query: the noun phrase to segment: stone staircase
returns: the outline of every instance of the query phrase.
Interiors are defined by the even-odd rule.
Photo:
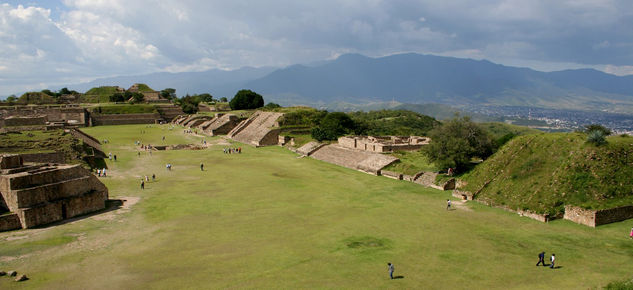
[[[210,120],[205,122],[198,126],[199,129],[203,130],[203,132],[212,136],[223,134],[227,134],[234,128],[238,125],[239,121],[239,117],[233,114],[226,114],[218,113],[214,118]]]
[[[278,141],[279,132],[277,120],[284,114],[282,113],[257,111],[248,119],[242,122],[229,132],[228,137],[232,139],[246,144],[250,144],[256,146],[276,145]]]
[[[380,171],[385,167],[394,162],[398,161],[398,159],[392,156],[380,154],[346,148],[335,144],[320,147],[310,155],[310,157],[323,161],[335,164],[341,166],[370,173],[376,175],[380,175]]]

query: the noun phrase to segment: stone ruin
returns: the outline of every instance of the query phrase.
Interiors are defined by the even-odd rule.
[[[0,231],[31,228],[100,210],[105,208],[105,203],[108,198],[108,189],[102,182],[89,171],[78,165],[73,165],[42,163],[24,163],[20,155],[0,155]]]
[[[311,142],[297,149],[298,152],[316,159],[341,166],[365,172],[376,175],[381,175],[381,170],[385,167],[399,160],[398,158],[388,155],[363,151],[344,147],[336,144],[329,145],[315,144],[317,142]]]
[[[284,113],[270,112],[257,111],[249,118],[241,122],[227,134],[228,137],[236,141],[257,146],[278,145],[279,139],[279,134],[281,130],[279,125],[278,120]]]
[[[338,144],[344,147],[361,150],[381,153],[399,151],[411,151],[418,150],[423,146],[429,144],[431,138],[416,136],[346,136],[338,138]]]
[[[205,133],[211,136],[222,135],[228,134],[231,130],[237,126],[240,121],[239,117],[233,114],[229,114],[217,113],[215,117],[199,125],[198,128],[202,130]]]

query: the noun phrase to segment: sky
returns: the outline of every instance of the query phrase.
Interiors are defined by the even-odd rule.
[[[344,53],[358,53],[373,57],[409,52],[488,60],[505,65],[527,67],[543,71],[583,68],[592,68],[618,75],[633,75],[633,0],[417,0],[330,0],[308,1],[286,0],[85,0],[0,1],[0,97],[21,92],[86,82],[100,77],[146,74],[154,72],[177,72],[269,66],[282,67],[294,64],[333,59]]]

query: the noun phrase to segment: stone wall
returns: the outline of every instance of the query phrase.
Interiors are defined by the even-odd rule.
[[[64,122],[75,125],[82,126],[88,125],[88,114],[86,110],[77,106],[71,105],[67,105],[65,106],[22,106],[0,107],[0,119],[5,119],[12,116],[23,116],[21,117],[32,116],[45,115],[48,122]]]
[[[92,113],[91,116],[91,121],[93,126],[104,125],[114,125],[137,124],[154,124],[161,119],[160,114],[156,113],[129,114],[96,114]]]
[[[398,173],[396,172],[384,170],[381,170],[381,175],[386,177],[399,180],[403,180],[403,174]]]
[[[20,167],[23,165],[23,159],[17,154],[2,154],[4,155],[0,155],[0,169],[10,169]]]
[[[21,224],[18,215],[14,213],[9,213],[11,214],[0,215],[0,232],[5,231],[15,230],[21,228]]]
[[[20,154],[20,155],[23,159],[24,162],[47,163],[64,163],[66,162],[65,157],[63,152],[50,152],[48,153],[30,153]]]
[[[428,144],[429,138],[416,136],[345,136],[338,138],[338,144],[344,147],[354,149],[373,152],[382,153],[397,151],[411,151],[420,149],[424,145]]]
[[[3,120],[4,122],[4,126],[12,127],[13,126],[26,126],[45,125],[48,120],[46,115],[36,115],[32,116],[14,116],[8,117]]]
[[[72,136],[73,136],[78,139],[82,140],[84,143],[93,148],[99,151],[102,151],[101,144],[97,139],[89,135],[77,128],[73,128],[68,131]]]
[[[0,175],[0,192],[4,203],[9,210],[17,214],[22,228],[29,228],[92,212],[105,208],[105,202],[108,197],[108,191],[104,184],[90,172],[79,165],[53,165],[42,164],[38,166],[25,167],[25,170],[20,172]]]
[[[621,221],[633,218],[633,206],[627,206],[614,208],[610,209],[596,210],[584,209],[576,206],[566,205],[565,208],[565,213],[563,218],[574,222],[592,227]]]

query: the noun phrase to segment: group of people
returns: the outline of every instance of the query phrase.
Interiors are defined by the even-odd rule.
[[[172,167],[173,166],[169,163],[166,164],[166,169],[170,171],[171,171]]]
[[[114,156],[110,151],[108,156],[109,160],[112,160],[117,161],[117,158],[116,153]]]
[[[184,132],[183,133],[193,134],[196,133],[197,135],[197,130],[195,131],[190,129],[186,129],[182,131]]]
[[[106,168],[101,168],[103,169],[97,169],[97,173],[100,178],[102,176],[105,177],[107,176]]]
[[[234,153],[240,154],[241,152],[241,147],[236,147],[238,148],[223,148],[224,155],[225,154],[236,154]]]
[[[539,259],[536,265],[537,266],[539,266],[541,263],[542,265],[543,266],[547,266],[545,263],[545,252],[542,252],[538,254],[538,257]],[[553,252],[550,258],[550,263],[549,267],[552,269],[556,268],[555,267],[555,264],[556,258],[554,253]]]
[[[140,183],[141,190],[144,190],[145,184],[145,182],[149,182],[149,178],[146,174],[144,178],[145,179],[141,178],[141,185]],[[154,182],[156,178],[156,175],[154,174],[152,174],[152,182]]]

